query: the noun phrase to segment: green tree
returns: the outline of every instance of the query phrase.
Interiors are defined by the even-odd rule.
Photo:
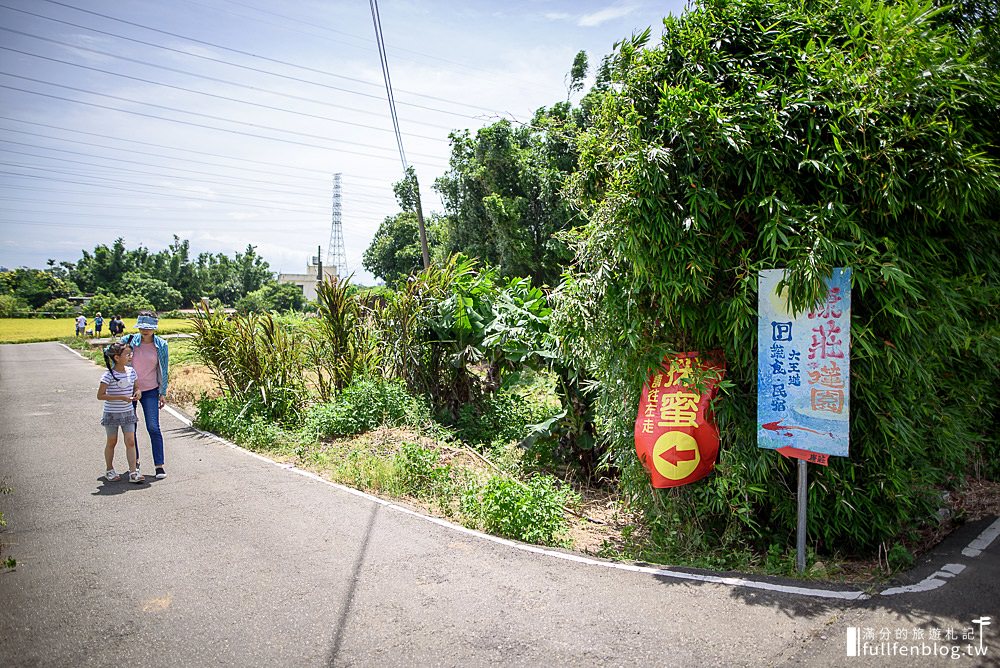
[[[569,257],[564,245],[552,235],[571,226],[573,214],[560,193],[565,177],[575,164],[572,145],[567,136],[573,131],[568,105],[557,105],[551,110],[539,110],[531,126],[515,127],[505,119],[479,130],[474,137],[467,131],[451,134],[452,151],[449,172],[437,180],[435,187],[442,197],[447,215],[449,250],[475,257],[498,268],[506,276],[531,276],[535,282],[553,284],[557,281],[562,265]]]
[[[201,253],[193,264],[192,271],[195,278],[191,281],[196,286],[198,300],[202,295],[219,300],[226,304],[234,304],[242,297],[274,281],[274,276],[267,262],[257,254],[255,246],[249,245],[243,253],[236,253],[233,258],[221,253]]]
[[[99,289],[116,290],[121,277],[129,268],[123,238],[117,238],[109,249],[107,245],[102,244],[95,247],[92,254],[84,250],[82,256],[70,273],[70,278],[85,292],[95,292]]]
[[[756,449],[756,280],[760,269],[785,267],[793,306],[808,309],[823,293],[823,279],[835,266],[853,267],[851,456],[814,469],[809,495],[811,535],[821,549],[865,550],[933,516],[939,500],[934,487],[956,483],[970,461],[996,462],[1000,449],[991,427],[999,403],[1000,331],[990,305],[1000,304],[1000,226],[996,218],[1000,180],[995,123],[983,123],[982,111],[998,109],[998,75],[924,2],[873,3],[866,0],[702,0],[682,16],[666,18],[662,42],[648,47],[648,32],[621,44],[613,60],[613,84],[592,100],[593,127],[580,138],[580,168],[571,184],[574,198],[590,222],[575,235],[576,262],[558,295],[552,321],[569,357],[581,360],[599,382],[599,420],[611,449],[608,463],[623,470],[631,493],[646,499],[659,527],[678,519],[684,527],[659,538],[665,546],[681,539],[694,546],[765,544],[794,525],[794,467],[775,453]],[[730,384],[717,410],[724,441],[716,475],[654,502],[635,459],[631,434],[639,392],[649,371],[669,352],[724,351]]]
[[[581,50],[576,54],[570,71],[567,77],[567,103],[573,93],[581,91],[584,86],[584,81],[589,70],[589,64],[586,52]]]
[[[185,306],[181,293],[162,280],[146,276],[138,272],[125,273],[119,283],[121,293],[140,296],[153,305],[155,310],[173,310]]]
[[[413,211],[404,211],[395,215],[386,217],[380,225],[362,259],[364,268],[389,284],[393,284],[423,268],[417,217]],[[441,244],[440,240],[444,233],[444,224],[440,216],[431,215],[427,224],[428,243],[432,259],[440,259]]]
[[[11,294],[0,294],[0,317],[8,318],[19,316],[30,309],[27,303]]]
[[[37,309],[51,299],[70,296],[70,284],[47,271],[22,267],[11,271],[0,273],[0,294],[8,294],[25,303],[31,309]]]
[[[235,307],[242,313],[247,313],[275,311],[282,312],[290,310],[301,311],[306,303],[301,287],[295,284],[271,282],[237,300]]]

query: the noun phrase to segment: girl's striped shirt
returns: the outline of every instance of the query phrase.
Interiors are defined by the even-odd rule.
[[[134,369],[130,366],[126,366],[125,372],[117,372],[106,371],[102,376],[100,382],[107,384],[106,396],[132,398],[137,375]],[[133,407],[131,401],[105,401],[104,413],[109,414],[124,414],[133,412]]]

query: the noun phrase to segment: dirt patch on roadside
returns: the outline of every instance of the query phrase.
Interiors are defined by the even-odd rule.
[[[199,365],[171,367],[169,390],[170,402],[188,415],[195,416],[198,399],[204,395],[213,398],[219,397],[222,393],[215,378],[205,367]]]

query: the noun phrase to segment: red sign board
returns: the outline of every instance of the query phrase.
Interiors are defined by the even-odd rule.
[[[719,446],[719,433],[709,406],[724,375],[724,364],[701,360],[696,352],[665,358],[662,367],[650,376],[643,388],[634,430],[636,450],[640,460],[650,474],[653,487],[658,488],[674,487],[694,482],[706,476],[714,468]]]

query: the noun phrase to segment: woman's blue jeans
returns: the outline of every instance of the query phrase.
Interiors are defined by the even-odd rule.
[[[149,390],[143,391],[138,403],[141,404],[145,425],[151,441],[154,466],[162,466],[164,462],[164,455],[163,440],[159,423],[159,387]],[[138,438],[139,430],[136,430],[136,451],[138,456]],[[133,402],[134,409],[137,402]]]

